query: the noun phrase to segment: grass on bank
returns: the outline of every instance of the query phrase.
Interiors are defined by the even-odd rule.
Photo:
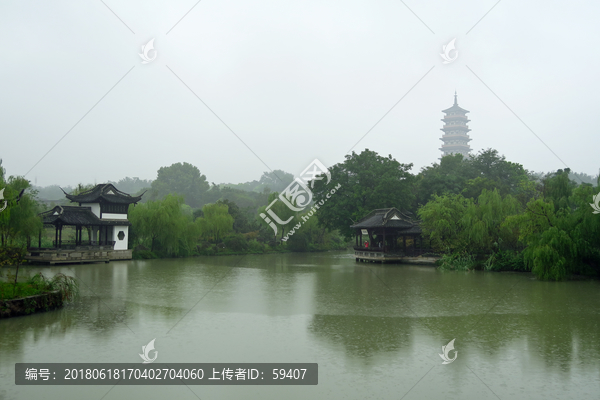
[[[37,295],[55,291],[60,291],[64,301],[72,301],[79,296],[79,285],[75,278],[59,273],[51,278],[46,278],[41,272],[24,281],[15,283],[12,276],[9,275],[6,280],[0,278],[0,301]]]

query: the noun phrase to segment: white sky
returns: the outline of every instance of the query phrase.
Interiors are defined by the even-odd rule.
[[[0,4],[0,156],[9,175],[24,175],[85,115],[86,115],[26,177],[41,186],[115,181],[126,176],[155,179],[157,168],[184,161],[196,165],[210,182],[241,182],[257,179],[267,168],[185,85],[192,89],[271,169],[281,169],[297,175],[316,157],[328,166],[343,161],[348,151],[401,97],[406,96],[354,149],[359,152],[366,148],[414,165],[413,173],[439,159],[442,110],[451,106],[456,88],[460,106],[470,111],[471,146],[475,151],[491,147],[530,170],[547,171],[565,167],[494,94],[503,100],[572,170],[597,175],[600,148],[598,100],[600,61],[600,3],[589,1],[534,1],[496,0],[465,1],[333,0],[203,0],[190,10],[197,1],[63,1],[3,0]],[[459,57],[452,64],[442,65],[442,46],[455,37]],[[140,61],[141,46],[155,37],[156,60],[144,66]]]

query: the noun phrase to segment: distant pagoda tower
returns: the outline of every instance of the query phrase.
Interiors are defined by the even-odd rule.
[[[455,90],[453,106],[441,111],[445,113],[445,115],[443,119],[444,125],[441,129],[444,133],[441,139],[444,143],[440,149],[442,152],[442,157],[448,155],[457,153],[462,154],[466,159],[469,155],[471,149],[468,143],[471,140],[468,134],[470,130],[466,124],[470,121],[465,114],[470,112],[458,106],[457,101],[457,95]]]

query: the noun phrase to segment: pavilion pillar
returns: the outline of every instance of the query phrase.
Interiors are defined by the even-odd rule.
[[[42,230],[39,231],[38,242],[38,248],[41,248],[41,242],[42,234]]]
[[[60,225],[59,231],[58,248],[62,248],[62,225]]]
[[[55,236],[54,245],[57,249],[58,247],[58,230],[59,228],[57,224],[55,227]]]

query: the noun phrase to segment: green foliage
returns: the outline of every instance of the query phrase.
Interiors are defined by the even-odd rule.
[[[582,185],[574,188],[566,179],[568,173],[562,172],[546,180],[547,193],[551,196],[551,200],[537,199],[529,202],[524,213],[507,219],[506,225],[518,229],[521,241],[526,245],[523,255],[526,267],[531,270],[538,278],[548,280],[561,280],[574,273],[589,275],[600,275],[600,220],[591,211],[589,203],[594,193],[592,185]],[[556,206],[554,201],[558,201],[560,205]]]
[[[467,210],[473,203],[472,199],[467,199],[460,195],[456,194],[450,194],[439,196],[434,194],[433,199],[423,206],[418,211],[418,216],[422,222],[421,226],[423,233],[423,237],[430,239],[432,246],[437,252],[460,253],[465,252],[469,244],[467,237],[460,222],[466,214]]]
[[[152,182],[152,188],[149,194],[150,200],[157,200],[165,198],[168,194],[175,194],[183,196],[185,203],[194,208],[200,207],[207,202],[205,198],[206,192],[210,189],[205,176],[201,174],[198,168],[188,163],[183,163],[175,163],[168,167],[161,167],[158,171],[157,179]]]
[[[528,182],[530,178],[525,170],[521,165],[507,161],[504,156],[499,156],[497,150],[487,149],[470,158],[465,159],[459,154],[449,155],[442,158],[439,164],[434,164],[430,167],[423,168],[417,177],[416,191],[418,204],[426,204],[434,195],[453,194],[462,194],[466,197],[476,199],[484,190],[491,191],[497,189],[502,197],[508,194],[517,195],[522,190],[523,182]]]
[[[260,216],[261,213],[266,215],[267,204],[259,209],[256,218],[262,233],[261,237],[276,240],[278,234],[280,239],[283,239],[285,234],[295,225],[295,221],[293,219],[286,224],[281,224],[269,217],[277,227],[277,235],[272,229]],[[269,205],[273,203],[269,209],[278,216],[281,221],[287,221],[291,218],[295,217],[297,213],[293,211],[286,205],[282,201],[278,200],[278,193],[274,192],[269,195],[268,200]]]
[[[237,252],[245,252],[249,246],[248,242],[245,237],[241,234],[232,234],[226,237],[225,237],[223,241],[226,249],[230,251]]]
[[[432,166],[424,167],[416,178],[416,183],[417,203],[422,205],[427,203],[435,195],[440,196],[444,194],[460,194],[465,188],[466,182],[473,177],[468,161],[464,159],[460,153],[446,156],[441,159],[439,164],[435,163]]]
[[[200,234],[200,227],[198,222],[193,221],[191,214],[183,206],[183,197],[174,195],[167,195],[164,200],[153,201],[129,207],[129,219],[132,224],[131,235],[131,247],[141,244],[149,247],[152,253],[170,256],[186,256],[194,254],[198,238]]]
[[[484,269],[490,271],[529,271],[525,265],[522,252],[511,250],[501,250],[497,252],[490,254],[484,265]]]
[[[2,246],[0,249],[0,267],[5,266],[17,266],[23,264],[25,261],[26,249],[21,246]]]
[[[31,189],[30,182],[21,177],[10,176],[6,182],[4,179],[4,170],[1,166],[0,161],[0,190],[4,188],[3,197],[8,203],[7,208],[0,213],[0,243],[2,246],[15,244],[29,242],[31,237],[37,235],[42,227],[42,222],[38,215],[39,207],[35,197],[37,192]],[[20,198],[18,196],[23,193]],[[0,205],[4,205],[3,201]]]
[[[556,210],[569,208],[573,204],[569,204],[569,198],[572,196],[574,188],[578,186],[575,182],[569,179],[570,170],[567,167],[564,171],[559,169],[558,171],[552,174],[548,174],[543,181],[543,193],[545,198],[553,202]]]
[[[217,201],[217,204],[221,204],[227,206],[228,212],[233,219],[233,230],[238,233],[246,233],[258,229],[257,221],[252,222],[253,220],[250,208],[244,210],[240,209],[236,203],[227,199]]]
[[[469,271],[475,269],[476,263],[474,255],[468,254],[453,253],[451,254],[444,254],[438,262],[440,270],[449,271]]]
[[[373,210],[379,208],[395,207],[404,210],[411,210],[414,202],[413,186],[414,176],[409,172],[413,164],[401,164],[390,156],[386,157],[379,156],[376,152],[367,149],[359,154],[353,153],[347,156],[344,162],[330,167],[331,181],[328,185],[325,179],[314,182],[313,199],[319,206],[318,214],[321,225],[331,230],[338,230],[348,239],[354,236],[354,231],[348,226]],[[330,192],[335,188],[335,194]]]
[[[0,299],[5,300],[30,296],[56,291],[60,291],[63,301],[70,302],[78,298],[80,292],[78,283],[75,278],[59,273],[49,279],[40,272],[27,280],[26,282],[19,282],[15,284],[11,284],[7,282],[0,282]],[[12,280],[12,276],[9,276],[9,280]]]
[[[137,260],[138,259],[155,259],[159,257],[149,249],[147,250],[134,250],[133,253],[132,258]]]
[[[228,211],[228,206],[222,203],[217,203],[213,204],[207,204],[202,209],[203,213],[203,217],[197,219],[196,221],[198,224],[202,237],[214,243],[221,243],[223,237],[227,235],[233,228],[233,218]]]
[[[256,240],[252,240],[248,241],[248,251],[251,253],[259,254],[264,253],[266,249],[264,244],[259,242]]]
[[[510,226],[503,225],[506,218],[520,213],[520,203],[510,195],[502,197],[496,188],[492,192],[484,189],[475,201],[459,195],[448,195],[440,196],[434,195],[432,200],[418,210],[418,214],[422,222],[423,236],[430,239],[433,247],[436,251],[459,254],[487,255],[505,249],[515,249],[518,244],[518,231]]]

